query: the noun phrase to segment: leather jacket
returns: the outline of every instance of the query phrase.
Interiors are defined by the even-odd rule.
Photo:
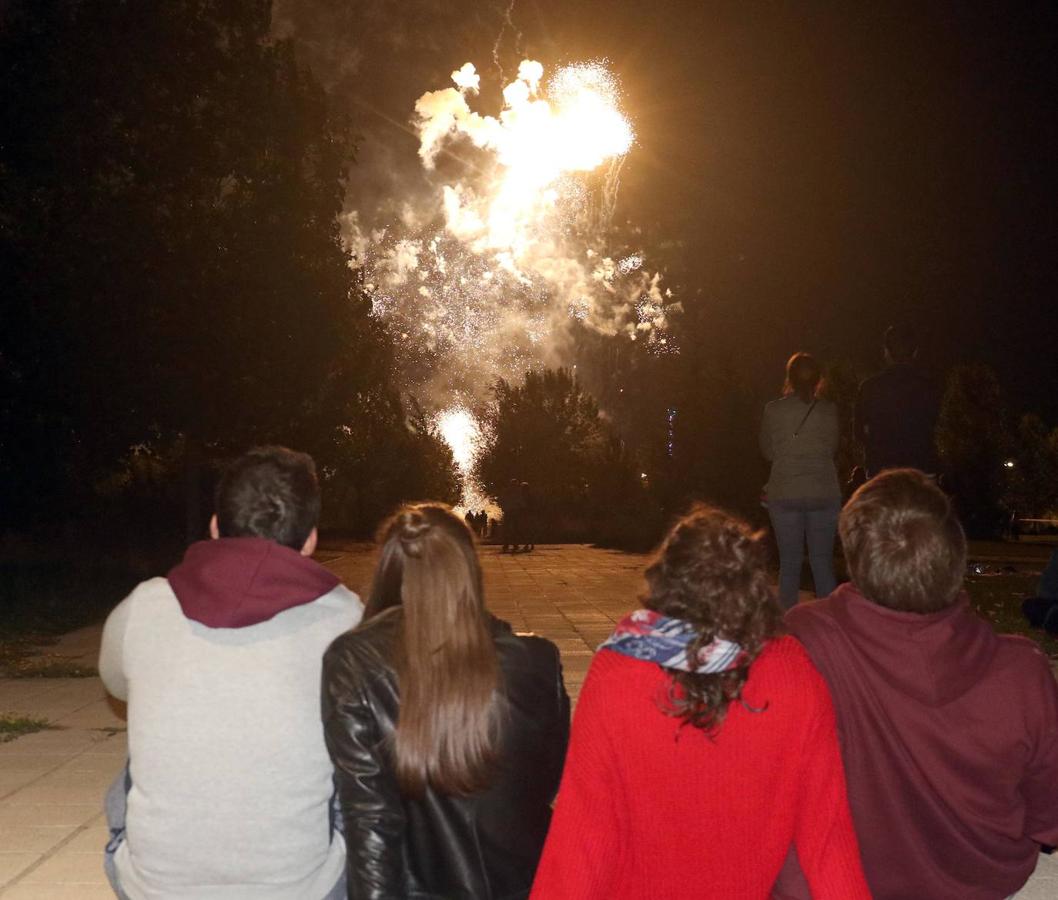
[[[398,606],[382,613],[335,640],[324,656],[322,698],[325,739],[334,763],[347,844],[348,897],[354,900],[426,900],[504,900],[528,896],[550,822],[550,805],[558,788],[569,735],[569,699],[564,686],[559,653],[554,644],[537,636],[515,635],[508,624],[492,617],[489,622],[502,673],[501,745],[495,776],[487,789],[469,796],[443,795],[428,786],[422,798],[401,796],[389,754],[399,707],[393,658],[402,612]]]

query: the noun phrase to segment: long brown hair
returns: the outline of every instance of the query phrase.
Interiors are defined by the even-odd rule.
[[[781,631],[781,614],[773,592],[767,568],[767,553],[761,532],[754,533],[745,522],[717,508],[697,504],[669,531],[645,573],[649,591],[644,600],[645,607],[692,624],[698,637],[687,649],[687,658],[695,659],[700,651],[718,637],[741,645],[743,656],[735,668],[712,675],[675,671],[664,711],[683,719],[685,723],[713,735],[721,726],[731,701],[739,700],[751,666],[766,642]]]
[[[381,555],[364,618],[398,605],[403,611],[395,662],[400,701],[393,751],[397,780],[406,796],[420,796],[427,785],[444,794],[469,794],[487,786],[497,751],[499,666],[484,607],[481,572],[472,535],[464,522],[442,503],[420,503],[403,507],[380,528]]]

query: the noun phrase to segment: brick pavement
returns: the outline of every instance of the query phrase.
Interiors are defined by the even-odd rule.
[[[103,792],[126,760],[126,747],[122,709],[107,698],[98,678],[0,680],[0,711],[44,716],[61,729],[29,735],[0,746],[0,896],[6,900],[92,900],[112,897],[102,872],[101,851],[107,836],[101,808]],[[532,554],[501,555],[495,547],[483,547],[482,558],[487,603],[493,612],[520,630],[533,631],[555,641],[561,650],[567,684],[575,699],[595,647],[609,634],[615,621],[633,607],[642,590],[643,556],[568,546],[539,546]],[[366,593],[375,557],[368,546],[331,544],[322,548],[318,557],[356,591]],[[1043,857],[1034,878],[1018,896],[1019,900],[1051,900],[1058,895],[1058,861]],[[61,648],[49,648],[91,663],[97,655],[100,627],[81,630],[63,639]]]

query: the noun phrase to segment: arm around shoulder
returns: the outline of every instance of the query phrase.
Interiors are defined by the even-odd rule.
[[[838,741],[835,715],[829,691],[821,677],[816,675],[815,680],[818,703],[807,729],[802,752],[801,790],[794,838],[798,859],[811,890],[811,896],[820,900],[870,900],[871,895],[866,882],[848,801],[844,768]]]

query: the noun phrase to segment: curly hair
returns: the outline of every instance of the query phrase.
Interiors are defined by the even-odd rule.
[[[767,554],[762,532],[753,532],[745,522],[717,508],[696,504],[668,533],[645,572],[649,592],[643,602],[649,609],[690,623],[699,635],[688,648],[688,658],[696,658],[699,651],[719,637],[739,644],[744,652],[735,668],[715,674],[701,674],[678,671],[671,672],[672,683],[662,708],[666,713],[682,718],[684,723],[714,736],[722,724],[732,701],[740,700],[750,668],[767,641],[781,632],[781,615],[767,569]]]

